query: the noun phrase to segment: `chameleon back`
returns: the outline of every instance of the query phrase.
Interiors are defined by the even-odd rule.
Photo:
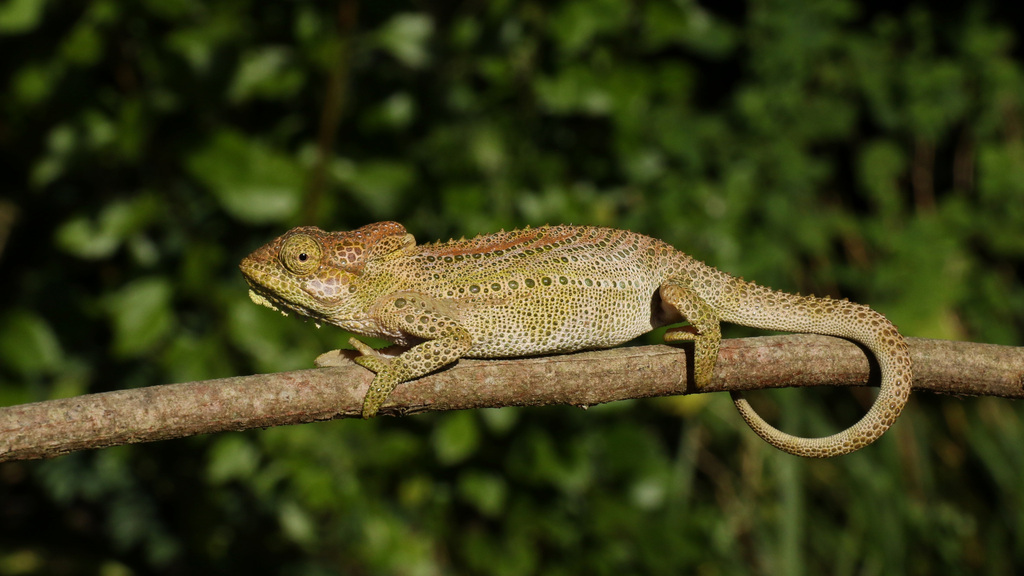
[[[466,357],[501,357],[563,352],[588,348],[604,348],[630,340],[658,326],[659,307],[651,308],[664,277],[655,273],[654,261],[677,251],[665,243],[627,231],[589,227],[553,226],[504,232],[460,240],[416,246],[397,256],[366,265],[364,281],[372,283],[404,278],[401,289],[424,294],[451,303],[454,314],[473,336],[473,346]]]

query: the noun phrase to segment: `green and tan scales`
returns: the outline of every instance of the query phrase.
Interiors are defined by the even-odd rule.
[[[873,406],[860,422],[832,436],[808,439],[788,435],[767,424],[737,392],[732,397],[745,420],[764,440],[789,453],[812,457],[828,457],[855,451],[880,437],[899,415],[911,392],[911,363],[905,340],[884,316],[859,303],[781,293],[723,273],[654,238],[622,230],[585,226],[549,226],[512,231],[419,246],[398,222],[379,222],[348,232],[326,232],[314,227],[297,227],[252,253],[240,263],[254,302],[276,309],[287,310],[367,336],[379,337],[410,348],[396,357],[381,355],[353,337],[352,344],[363,354],[355,361],[377,373],[363,405],[363,417],[373,417],[396,386],[466,357],[489,358],[568,352],[614,346],[661,326],[687,321],[691,326],[667,331],[666,342],[693,341],[695,348],[694,382],[699,388],[709,383],[721,341],[720,320],[762,329],[815,333],[845,337],[863,343],[876,357],[881,369],[881,390]]]

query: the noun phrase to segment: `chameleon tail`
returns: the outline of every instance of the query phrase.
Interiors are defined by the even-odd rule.
[[[877,359],[881,373],[880,391],[872,407],[860,421],[839,433],[819,438],[801,438],[780,431],[766,422],[740,393],[732,392],[735,405],[749,426],[767,442],[782,450],[796,455],[821,458],[846,454],[867,446],[882,435],[894,422],[907,402],[912,386],[912,365],[907,345],[895,326],[881,314],[864,305],[842,300],[792,295],[756,285],[714,270],[725,278],[725,288],[707,295],[722,320],[762,329],[823,334],[847,338],[863,343]]]

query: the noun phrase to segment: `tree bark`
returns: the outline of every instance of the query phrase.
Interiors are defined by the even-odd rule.
[[[350,361],[355,352],[325,354],[319,360],[338,364],[324,368],[138,388],[0,408],[0,461],[48,458],[80,450],[204,434],[360,416],[363,397],[374,374]],[[521,359],[461,360],[453,367],[398,386],[380,413],[396,416],[432,411],[494,407],[569,404],[583,407],[623,399],[695,393],[688,372],[692,350],[658,345]],[[790,335],[724,340],[711,384],[700,392],[828,385],[843,386],[878,385],[877,363],[856,344],[842,339],[815,335]],[[946,394],[1024,398],[1024,348],[912,338],[908,340],[914,364],[914,389]]]

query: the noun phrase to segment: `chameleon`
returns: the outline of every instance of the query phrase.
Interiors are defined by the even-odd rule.
[[[763,329],[839,336],[860,342],[876,357],[881,373],[880,392],[863,419],[842,431],[822,438],[804,438],[782,432],[765,421],[739,392],[731,395],[743,419],[763,440],[788,453],[809,457],[830,457],[853,452],[875,441],[895,422],[910,396],[912,368],[908,347],[896,327],[881,314],[864,305],[826,297],[804,296],[777,291],[724,273],[655,238],[628,231],[594,226],[547,226],[506,231],[464,239],[421,244],[398,222],[376,222],[351,231],[327,232],[312,226],[295,228],[254,251],[240,263],[253,302],[287,314],[289,310],[319,323],[333,324],[358,335],[386,339],[406,349],[396,356],[383,355],[355,337],[349,341],[360,353],[355,362],[376,373],[362,405],[362,417],[373,418],[396,386],[454,363],[460,358],[498,358],[561,353],[612,347],[659,327],[688,323],[665,331],[665,343],[693,343],[693,384],[699,389],[709,384],[718,355],[722,321]]]

